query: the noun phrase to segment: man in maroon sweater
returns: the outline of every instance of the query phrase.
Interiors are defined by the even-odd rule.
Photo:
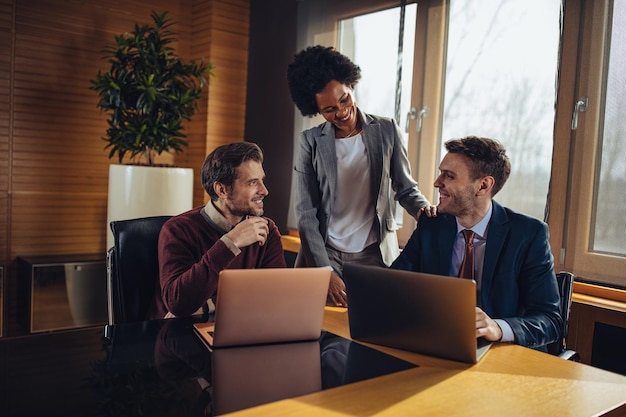
[[[211,198],[207,204],[173,217],[163,225],[159,238],[159,254],[161,294],[157,294],[151,316],[153,318],[190,316],[211,309],[216,298],[219,272],[226,269],[286,267],[280,233],[275,223],[263,215],[263,200],[269,193],[264,184],[263,153],[255,143],[239,142],[218,147],[205,158],[201,173],[203,187]]]

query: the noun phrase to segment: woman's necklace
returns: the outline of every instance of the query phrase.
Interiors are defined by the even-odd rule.
[[[340,138],[346,138],[350,137],[358,132],[359,128],[358,122],[352,131],[347,134],[348,135],[337,137]]]

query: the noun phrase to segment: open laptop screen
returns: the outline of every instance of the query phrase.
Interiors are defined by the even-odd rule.
[[[473,363],[479,360],[489,343],[482,343],[479,351],[475,331],[476,283],[471,280],[354,264],[345,264],[343,277],[346,284],[350,330],[352,339],[368,342],[464,362]]]
[[[281,342],[316,340],[320,336],[330,276],[330,270],[323,268],[267,268],[263,269],[229,269],[221,271],[219,280],[215,316],[215,323],[199,323],[195,325],[197,331],[211,348]]]

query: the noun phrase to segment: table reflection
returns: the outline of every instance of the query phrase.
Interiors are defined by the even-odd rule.
[[[416,366],[325,331],[318,341],[272,344],[214,349],[212,353],[200,342],[189,321],[169,320],[161,326],[155,346],[155,367],[162,378],[171,381],[194,380],[197,386],[196,410],[203,401],[202,415],[218,415],[270,402],[302,395],[414,367]]]
[[[212,353],[212,368],[213,402],[215,415],[218,415],[266,403],[320,391],[322,387],[320,356],[320,342],[286,343],[245,347],[238,347],[215,349]]]
[[[106,359],[93,362],[93,371],[88,383],[98,393],[100,414],[111,417],[141,416],[162,417],[174,416],[179,417],[213,416],[210,390],[210,365],[205,365],[210,358],[206,351],[194,336],[192,328],[193,321],[188,319],[172,319],[123,324],[111,326],[106,333],[108,337],[104,341],[103,348],[106,353]]]

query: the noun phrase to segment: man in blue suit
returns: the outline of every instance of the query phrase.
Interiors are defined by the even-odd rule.
[[[440,173],[434,184],[440,195],[437,218],[422,216],[417,227],[401,254],[392,264],[392,268],[449,276],[459,276],[465,252],[464,228],[473,231],[473,238],[467,237],[473,245],[473,278],[477,283],[476,336],[492,341],[510,342],[545,351],[546,345],[561,338],[562,319],[559,306],[559,295],[550,248],[548,226],[540,220],[512,211],[493,200],[494,195],[502,188],[510,173],[510,162],[502,145],[496,140],[474,137],[446,141],[447,152],[439,167]]]

